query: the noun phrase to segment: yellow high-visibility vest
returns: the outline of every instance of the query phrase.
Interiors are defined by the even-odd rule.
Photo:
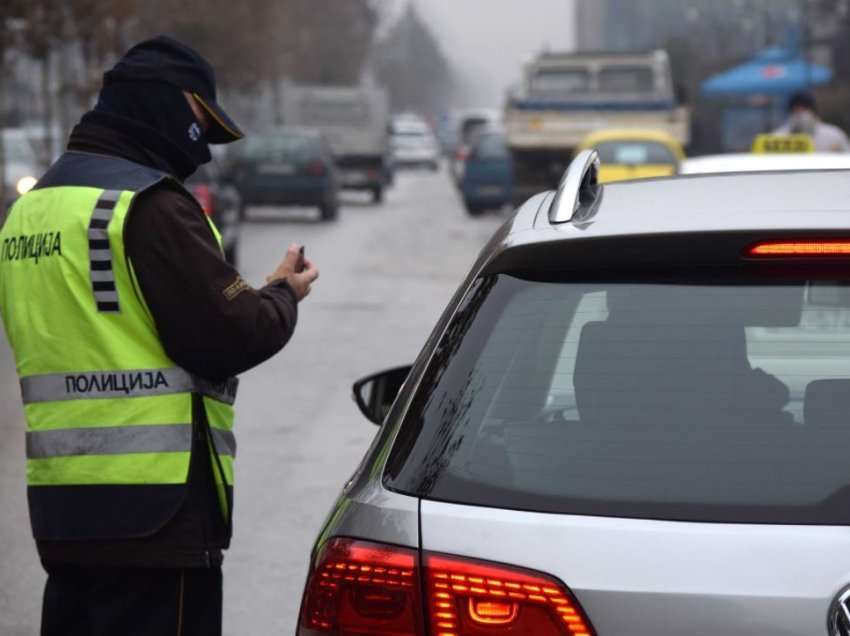
[[[0,310],[16,361],[26,419],[27,476],[31,521],[35,538],[45,540],[130,538],[152,534],[172,517],[184,499],[194,439],[206,438],[225,519],[231,511],[235,441],[232,430],[236,379],[214,384],[179,368],[165,352],[125,251],[124,228],[136,194],[171,177],[126,160],[70,151],[57,161],[35,188],[16,201],[0,231]],[[208,430],[193,416],[193,408],[204,408]]]

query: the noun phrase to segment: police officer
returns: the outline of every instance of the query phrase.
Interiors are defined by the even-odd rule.
[[[223,550],[229,546],[233,508],[233,464],[236,452],[233,424],[236,375],[268,359],[283,347],[295,329],[298,302],[307,295],[319,272],[294,244],[261,289],[252,288],[222,256],[218,232],[181,182],[210,159],[208,144],[235,142],[243,134],[217,103],[213,69],[197,52],[162,35],[134,46],[105,76],[98,102],[72,131],[67,150],[29,193],[16,202],[0,233],[0,308],[16,360],[26,415],[28,497],[32,529],[46,574],[42,621],[42,635],[83,636],[221,634]]]
[[[809,135],[812,139],[816,152],[850,152],[850,140],[842,129],[834,125],[823,122],[818,115],[816,102],[813,95],[805,91],[800,91],[793,94],[789,99],[787,108],[788,112],[788,120],[773,133],[779,135],[802,134]]]

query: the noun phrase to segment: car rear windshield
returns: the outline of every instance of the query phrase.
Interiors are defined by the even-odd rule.
[[[675,155],[665,146],[659,142],[637,141],[616,141],[602,142],[596,145],[600,160],[604,164],[628,165],[655,164],[673,165],[677,163]]]
[[[490,123],[488,119],[480,117],[471,117],[473,118],[468,118],[463,121],[460,127],[460,136],[463,141],[467,143],[483,128],[487,127]]]
[[[5,161],[12,163],[26,163],[33,164],[37,162],[37,156],[32,146],[29,141],[18,139],[7,139],[4,139],[4,147]]]
[[[426,498],[468,504],[548,512],[678,520],[776,523],[847,524],[850,518],[850,288],[831,282],[692,281],[536,282],[500,275],[478,279],[449,325],[419,386],[388,461],[385,480],[389,488]]]
[[[299,125],[319,127],[328,126],[350,126],[369,125],[371,121],[370,110],[368,102],[360,99],[338,100],[323,99],[314,96],[302,100],[298,105]]]
[[[475,146],[473,156],[478,159],[504,159],[509,157],[509,152],[504,139],[501,135],[484,135],[479,140]]]
[[[306,135],[291,134],[293,135],[271,135],[247,140],[243,155],[248,159],[271,162],[296,162],[314,159],[320,157],[320,144],[317,139]]]

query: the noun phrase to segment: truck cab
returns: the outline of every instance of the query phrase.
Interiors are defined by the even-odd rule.
[[[521,196],[555,186],[577,147],[585,136],[600,129],[613,128],[638,128],[665,131],[685,146],[689,139],[689,117],[687,109],[676,104],[669,60],[666,52],[660,51],[625,53],[610,52],[586,53],[545,52],[525,66],[521,88],[508,97],[505,112],[505,127],[508,144],[514,157],[516,195]]]

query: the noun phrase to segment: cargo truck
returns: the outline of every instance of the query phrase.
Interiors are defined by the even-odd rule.
[[[346,189],[370,191],[374,203],[380,203],[389,180],[388,143],[389,101],[385,90],[377,86],[362,85],[344,86],[320,86],[300,85],[288,83],[284,87],[282,95],[283,121],[285,125],[317,129],[323,134],[330,146],[341,177],[341,186]]]
[[[665,51],[633,53],[604,52],[594,53],[569,53],[545,52],[526,65],[521,86],[506,99],[504,122],[507,143],[513,157],[515,198],[522,199],[536,192],[556,187],[576,148],[587,134],[606,128],[630,128],[655,129],[668,132],[683,145],[688,144],[690,121],[688,109],[676,103],[669,59]]]

